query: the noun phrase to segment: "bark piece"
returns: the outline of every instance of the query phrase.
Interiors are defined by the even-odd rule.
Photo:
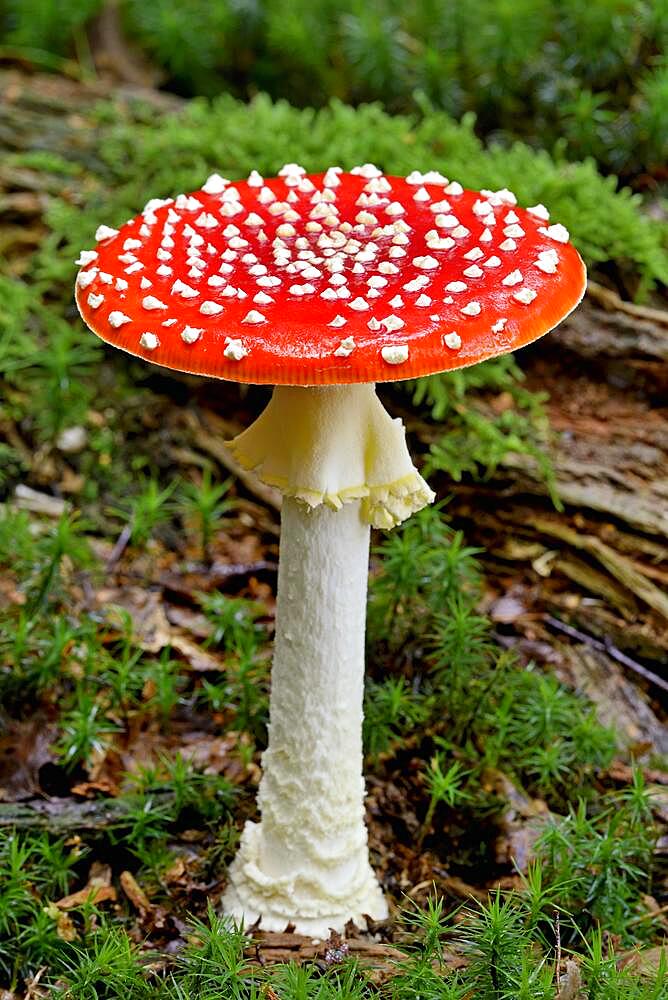
[[[588,553],[597,559],[608,571],[617,580],[665,618],[668,619],[668,595],[657,587],[633,565],[631,561],[618,553],[596,536],[577,532],[566,525],[553,519],[537,518],[535,522],[536,529],[543,533],[567,542],[570,546]],[[668,508],[665,513],[668,521]]]
[[[587,696],[595,705],[597,717],[602,724],[616,729],[626,747],[648,744],[657,755],[668,754],[668,731],[655,715],[644,692],[624,676],[618,664],[604,653],[581,644],[571,646],[559,644],[560,662],[555,668],[559,679]]]

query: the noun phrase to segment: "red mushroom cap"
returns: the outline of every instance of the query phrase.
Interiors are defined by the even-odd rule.
[[[402,178],[386,176],[369,164],[346,173],[333,166],[325,174],[308,175],[296,164],[287,164],[276,178],[265,180],[254,170],[246,181],[231,182],[213,174],[199,192],[153,202],[118,231],[100,226],[96,251],[82,251],[75,298],[84,321],[102,340],[170,369],[252,383],[303,385],[388,381],[415,377],[470,365],[526,345],[554,327],[577,305],[585,291],[585,268],[563,225],[551,225],[544,206],[520,209],[511,191],[468,191],[434,171]]]

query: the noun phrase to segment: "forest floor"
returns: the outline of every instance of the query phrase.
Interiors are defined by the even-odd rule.
[[[8,835],[0,857],[0,979],[8,997],[49,995],[45,982],[72,985],[74,974],[52,957],[61,945],[84,949],[92,933],[115,920],[142,951],[142,969],[157,982],[199,934],[190,922],[217,908],[240,828],[253,813],[264,734],[281,497],[236,466],[224,442],[255,418],[267,392],[153,373],[135,394],[125,388],[114,404],[111,369],[137,370],[109,353],[83,379],[99,378],[105,405],[90,407],[68,436],[36,443],[15,389],[0,400],[0,436],[11,453],[2,476],[5,523],[1,544],[0,832]],[[579,850],[589,878],[609,877],[608,896],[582,891],[567,900],[590,911],[583,934],[599,927],[617,968],[659,968],[668,924],[668,412],[668,311],[658,295],[650,307],[624,302],[612,284],[592,281],[583,306],[555,333],[521,354],[525,391],[547,394],[552,486],[529,454],[506,453],[483,480],[430,477],[439,498],[447,498],[447,539],[479,550],[459,557],[453,578],[465,581],[474,614],[485,620],[481,650],[492,686],[505,683],[498,660],[509,650],[518,673],[557,679],[562,690],[593,706],[598,729],[581,752],[569,742],[580,718],[547,687],[541,695],[562,719],[538,722],[542,761],[524,759],[518,735],[487,755],[484,732],[460,733],[454,744],[438,726],[434,690],[417,691],[429,670],[428,635],[382,641],[383,589],[396,551],[378,535],[372,570],[370,676],[373,687],[368,737],[368,815],[372,859],[393,905],[390,922],[317,945],[290,932],[269,935],[258,928],[241,948],[243,969],[265,970],[275,963],[302,961],[323,973],[352,955],[363,963],[368,988],[389,989],[413,939],[409,913],[439,894],[449,915],[488,903],[494,888],[522,892],[536,859],[556,871],[554,842],[535,847],[551,816],[566,817],[581,795],[590,804],[591,843],[620,846],[628,831],[609,827],[610,804],[629,801],[641,780],[651,847],[631,848],[620,868],[577,845],[570,848],[567,877],[574,877]],[[0,145],[54,154],[79,141],[92,162],[95,151],[89,116],[103,88],[11,69],[0,73]],[[31,167],[0,163],[0,249],[12,278],[30,277],[31,255],[49,233],[45,210],[89,181],[85,171],[60,190],[36,162]],[[391,411],[404,417],[414,455],[425,457],[444,428],[391,390],[381,393]],[[26,899],[2,907],[12,830],[26,839],[23,888],[50,918],[45,930]],[[146,481],[143,499],[121,513],[110,508],[111,485],[93,495],[87,482],[92,462],[98,484],[116,473],[117,460],[132,479]],[[575,931],[553,955],[554,997],[579,997],[578,948]],[[444,978],[472,964],[471,950],[455,935],[438,959]],[[512,394],[503,390],[482,393],[479,412],[499,415],[515,405]],[[11,944],[13,904],[20,928],[35,927],[34,941]],[[490,733],[498,734],[503,701],[497,689],[491,696]],[[170,97],[142,94],[158,115],[178,106]],[[207,471],[227,486],[207,504],[201,496],[212,487]],[[614,747],[591,749],[608,727],[615,728]],[[561,904],[554,895],[548,924],[558,932]],[[547,761],[551,742],[570,747],[563,759]],[[623,922],[609,909],[617,893],[626,907]],[[152,487],[137,450],[160,474]],[[628,874],[633,865],[651,869],[652,881]],[[58,844],[58,860],[49,862],[44,837]],[[266,985],[265,998],[291,997]],[[395,593],[390,606],[400,616],[402,596]],[[625,932],[636,920],[648,933]],[[43,867],[62,873],[49,883]],[[382,686],[388,670],[396,687]]]

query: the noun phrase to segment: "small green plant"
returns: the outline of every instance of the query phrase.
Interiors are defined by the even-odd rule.
[[[66,847],[63,839],[54,840],[45,834],[22,835],[15,832],[0,831],[0,980],[12,985],[47,963],[54,961],[62,949],[62,940],[58,937],[56,923],[44,913],[43,905],[50,900],[59,898],[69,890],[73,880],[75,867],[86,852],[83,847]]]
[[[10,568],[18,575],[24,576],[30,571],[36,558],[36,549],[37,541],[32,529],[30,516],[25,512],[8,504],[0,508],[0,563],[3,567]]]
[[[583,977],[590,989],[590,995],[606,1000],[662,1000],[668,989],[668,962],[663,949],[654,976],[650,971],[641,978],[634,974],[633,969],[619,970],[617,958],[610,944],[605,945],[603,932],[599,929],[592,933],[591,940],[586,942],[582,962]]]
[[[171,658],[169,649],[164,649],[158,658],[151,660],[147,665],[144,672],[144,683],[149,685],[150,694],[147,704],[149,708],[156,709],[164,724],[167,724],[170,717],[180,698],[179,692],[185,681],[180,674],[178,661]]]
[[[39,440],[53,441],[62,429],[82,422],[93,399],[92,373],[100,357],[99,345],[85,333],[80,325],[74,325],[60,313],[42,304],[37,296],[29,296],[26,286],[3,276],[0,280],[0,309],[3,315],[0,325],[0,379],[7,381],[14,391],[9,393],[6,406],[17,415],[28,410],[28,420]]]
[[[367,679],[365,689],[364,728],[364,743],[367,753],[374,758],[399,746],[403,735],[412,730],[425,726],[431,716],[432,706],[429,697],[416,697],[405,677],[394,677],[390,676],[378,681]]]
[[[43,612],[47,603],[58,596],[58,590],[63,588],[64,576],[74,568],[90,566],[92,561],[91,551],[86,534],[88,524],[75,513],[63,513],[51,530],[44,533],[34,548],[35,562],[32,568],[34,576],[30,586],[27,612],[30,617]]]
[[[170,500],[177,486],[175,480],[164,488],[161,488],[156,478],[147,478],[134,498],[129,509],[115,508],[113,513],[127,523],[130,533],[130,541],[137,546],[143,546],[150,540],[158,526],[170,518]]]
[[[131,618],[126,614],[124,621],[126,632],[122,639],[110,653],[106,655],[101,650],[94,676],[104,690],[116,712],[126,721],[131,711],[140,704],[145,678],[142,650],[134,647],[132,640]]]
[[[430,679],[434,689],[447,696],[449,711],[454,723],[452,738],[455,743],[463,742],[467,731],[491,692],[492,685],[500,687],[504,681],[509,661],[489,639],[489,621],[476,613],[472,594],[460,593],[448,594],[439,610],[435,611],[431,620],[431,631],[428,637]]]
[[[447,432],[437,441],[431,444],[425,467],[426,475],[442,470],[454,481],[460,481],[465,474],[478,478],[491,475],[510,453],[524,454],[533,459],[546,482],[557,505],[553,472],[545,450],[548,434],[548,427],[543,405],[546,397],[528,391],[522,387],[523,374],[512,355],[503,355],[483,364],[407,382],[404,387],[411,393],[413,405],[429,410],[432,421],[447,424]],[[502,412],[495,412],[490,403],[497,399],[504,400]]]
[[[459,925],[457,937],[470,962],[467,978],[479,997],[490,998],[506,996],[549,999],[554,971],[531,955],[533,943],[526,933],[524,907],[511,896],[504,898],[498,889],[487,903],[479,905],[477,912],[469,914],[468,921]]]
[[[148,1000],[154,994],[143,971],[139,949],[132,942],[123,928],[110,926],[105,920],[87,935],[84,944],[74,943],[66,950],[56,968],[60,984],[55,986],[55,995],[80,1000],[98,1000],[101,996],[116,1000],[126,997]]]
[[[35,696],[43,696],[50,690],[55,690],[60,680],[63,667],[67,654],[80,634],[79,629],[64,615],[54,613],[48,618],[30,616],[24,608],[0,611],[0,701],[7,710],[11,709],[20,713],[23,705],[28,705]]]
[[[269,665],[268,651],[264,648],[267,638],[266,628],[257,622],[265,612],[259,603],[241,599],[233,599],[219,593],[209,595],[202,595],[202,607],[213,628],[207,644],[222,649],[226,655],[226,667],[224,679],[220,681],[204,680],[200,693],[200,701],[215,711],[230,713],[235,728],[249,733],[256,742],[264,744],[268,711]]]
[[[167,789],[173,797],[173,814],[177,819],[185,810],[194,810],[202,819],[214,821],[218,820],[231,807],[235,794],[234,786],[226,779],[218,775],[208,774],[197,770],[180,755],[171,758],[162,757],[158,766],[141,770],[133,779],[137,792],[146,795],[161,789]]]
[[[166,839],[169,832],[179,825],[188,822],[217,824],[229,813],[236,794],[234,786],[223,776],[208,774],[197,770],[179,754],[174,757],[162,756],[156,765],[142,768],[128,776],[128,787],[122,798],[125,806],[123,819],[118,823],[115,832],[116,839],[122,837],[145,868],[155,871],[161,867],[167,867],[173,858],[166,848]]]
[[[568,888],[570,881],[551,882],[539,860],[530,868],[522,890],[502,893],[499,889],[491,893],[487,901],[464,905],[454,917],[445,911],[442,899],[433,895],[422,909],[411,903],[404,908],[402,918],[413,939],[406,960],[399,964],[392,997],[434,1000],[444,997],[459,1000],[472,996],[486,1000],[512,999],[533,1000],[553,1000],[563,968],[557,966],[558,946],[565,929],[574,928],[579,918],[578,912],[570,913],[559,904]],[[611,951],[606,956],[600,929],[593,929],[585,941],[581,963],[571,962],[571,986],[583,990],[581,995],[614,1000],[621,997],[641,1000],[657,1000],[665,989],[668,971],[664,957],[654,974],[642,979],[628,969],[620,969]],[[460,971],[453,973],[445,970],[445,952],[464,959]]]
[[[424,837],[425,833],[430,829],[437,805],[442,804],[451,809],[466,802],[469,796],[462,786],[466,777],[465,773],[460,762],[455,761],[444,771],[443,766],[443,754],[437,752],[431,759],[424,773],[424,781],[429,796],[427,810],[422,825],[420,836],[420,842]]]
[[[204,469],[199,483],[189,481],[182,485],[178,501],[178,507],[186,524],[193,520],[197,525],[203,558],[208,560],[211,542],[215,529],[219,526],[225,515],[233,509],[233,501],[226,497],[232,482],[231,478],[217,484],[212,481],[211,469],[208,467]]]
[[[0,488],[6,485],[10,480],[17,479],[21,471],[25,468],[25,464],[18,452],[12,447],[4,442],[0,442]]]
[[[210,645],[220,647],[227,652],[250,657],[255,655],[266,638],[266,630],[257,622],[263,615],[263,608],[259,603],[243,599],[229,597],[218,592],[201,597],[203,611],[212,625],[212,632],[208,641]]]
[[[256,744],[263,747],[266,742],[266,727],[268,718],[269,688],[269,662],[267,658],[251,657],[242,654],[236,662],[231,663],[227,671],[227,706],[234,720],[234,727],[248,733]]]
[[[35,315],[38,329],[48,332],[48,349],[44,349],[41,341],[35,341],[21,373],[20,385],[40,399],[40,406],[34,410],[37,431],[41,437],[52,440],[65,428],[82,423],[94,397],[94,384],[93,373],[100,356],[100,345],[80,327],[56,315],[46,307],[40,307]]]
[[[424,639],[423,627],[428,630],[434,613],[456,594],[474,592],[479,580],[479,569],[475,559],[478,550],[465,545],[463,535],[451,529],[442,515],[442,504],[423,510],[406,522],[400,530],[387,535],[375,551],[381,559],[379,572],[372,576],[369,601],[367,630],[370,644],[381,643],[391,651],[404,650]]]
[[[252,974],[246,971],[247,964],[244,955],[246,940],[242,930],[235,927],[229,918],[219,916],[209,904],[206,921],[198,920],[193,923],[190,941],[179,961],[180,978],[185,996],[210,996],[216,992],[220,995],[242,1000],[248,988],[252,988]]]
[[[101,754],[108,745],[110,737],[118,731],[118,726],[106,717],[103,705],[85,687],[78,687],[72,707],[64,713],[61,719],[61,734],[57,744],[57,750],[64,765],[70,769],[78,765],[90,763],[96,754]]]
[[[558,806],[569,800],[574,781],[582,793],[589,793],[597,770],[610,764],[616,745],[615,734],[597,721],[591,707],[584,701],[565,689],[553,677],[545,677],[532,671],[524,672],[515,669],[507,672],[503,680],[503,691],[491,692],[485,708],[483,725],[489,730],[485,746],[485,759],[489,765],[511,769],[529,786]]]
[[[634,940],[651,921],[636,922],[641,891],[647,891],[651,885],[654,849],[657,835],[651,812],[649,797],[644,787],[641,774],[637,771],[631,795],[612,797],[601,811],[591,814],[584,803],[572,808],[566,817],[551,819],[541,836],[536,848],[543,861],[546,881],[553,880],[568,871],[569,879],[557,897],[560,906],[573,915],[573,932],[570,936],[570,943],[576,941],[579,934],[587,936],[600,925],[627,941]]]

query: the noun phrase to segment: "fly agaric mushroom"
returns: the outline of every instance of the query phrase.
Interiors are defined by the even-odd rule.
[[[100,226],[95,250],[82,252],[75,296],[85,323],[107,343],[171,369],[243,382],[275,385],[267,410],[230,445],[240,462],[284,493],[268,746],[259,793],[260,823],[247,823],[223,903],[228,913],[279,931],[290,922],[301,932],[319,937],[352,921],[384,918],[387,906],[369,862],[364,816],[361,737],[365,616],[370,527],[391,528],[435,498],[411,462],[401,421],[390,417],[375,394],[374,383],[404,379],[467,366],[528,344],[555,326],[577,305],[585,289],[585,268],[563,225],[551,225],[544,205],[522,210],[510,190],[471,192],[433,171],[391,178],[369,163],[346,174],[336,166],[316,176],[291,163],[267,181],[254,170],[246,181],[232,183],[214,173],[197,193],[148,202],[142,213],[118,230]]]

